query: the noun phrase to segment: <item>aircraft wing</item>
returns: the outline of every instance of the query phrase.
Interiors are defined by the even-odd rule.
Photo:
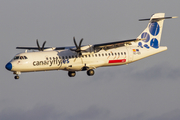
[[[35,50],[39,50],[39,48],[37,47],[16,47],[16,49],[22,49]],[[44,47],[44,49],[50,49],[57,50],[62,50],[66,48],[64,47]],[[55,49],[53,49],[53,48],[54,48]]]
[[[102,49],[106,50],[115,48],[120,47],[127,45],[131,45],[131,42],[137,42],[141,40],[145,40],[145,38],[141,39],[133,39],[121,41],[111,42],[107,43],[95,44],[93,46],[94,50],[98,51],[98,50]],[[42,49],[47,50],[58,50],[71,49],[75,47],[72,46],[70,47],[45,47]],[[16,47],[16,49],[22,49],[35,50],[39,50],[39,48],[37,47]]]
[[[97,44],[93,45],[95,50],[98,49],[102,49],[106,50],[115,48],[120,47],[127,45],[131,45],[131,42],[137,42],[141,40],[145,40],[143,39],[129,39],[131,40],[127,40],[112,42],[107,43]]]

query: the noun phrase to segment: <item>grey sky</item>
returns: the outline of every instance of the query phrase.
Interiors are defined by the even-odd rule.
[[[180,0],[151,0],[147,1],[143,0],[100,0],[78,0],[74,1],[70,0],[31,0],[27,1],[21,0],[12,1],[6,0],[0,0],[0,36],[1,40],[0,49],[1,58],[0,67],[1,74],[0,95],[0,120],[61,120],[127,120],[179,120],[180,106],[180,87],[179,42],[179,34],[180,28],[179,19],[165,20],[163,30],[161,41],[161,45],[168,46],[168,50],[158,54],[133,63],[128,65],[114,67],[96,68],[94,77],[88,77],[85,72],[78,72],[75,78],[69,78],[66,71],[55,71],[45,72],[27,73],[21,74],[19,80],[14,80],[14,75],[5,69],[5,64],[16,54],[24,50],[15,50],[16,46],[36,46],[35,40],[38,39],[41,44],[47,40],[46,46],[73,46],[73,37],[75,36],[77,40],[84,38],[83,44],[94,44],[136,38],[146,27],[148,22],[139,22],[138,19],[143,18],[148,18],[153,14],[159,12],[164,12],[168,16],[180,16]]]

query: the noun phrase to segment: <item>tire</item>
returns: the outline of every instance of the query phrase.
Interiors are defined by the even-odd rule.
[[[87,71],[87,75],[89,76],[93,76],[95,72],[93,71],[95,70],[91,69]]]
[[[13,78],[18,79],[19,79],[19,76],[16,76]]]
[[[73,71],[69,71],[68,74],[69,77],[73,77],[77,74]]]

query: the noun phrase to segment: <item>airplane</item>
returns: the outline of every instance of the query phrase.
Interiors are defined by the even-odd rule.
[[[160,43],[163,26],[163,23],[165,19],[177,18],[177,16],[171,17],[165,17],[165,13],[154,13],[151,18],[145,19],[139,19],[139,21],[149,21],[148,25],[142,33],[135,39],[111,42],[91,45],[82,45],[83,37],[80,41],[78,45],[76,41],[74,36],[73,41],[75,46],[65,47],[45,47],[46,40],[43,44],[41,48],[37,39],[36,41],[37,47],[16,47],[16,49],[25,49],[25,52],[14,55],[16,56],[12,60],[5,65],[6,69],[12,72],[17,76],[13,77],[18,80],[20,74],[26,72],[46,71],[55,70],[63,70],[68,71],[69,77],[74,77],[77,71],[87,71],[87,76],[93,76],[95,72],[94,73],[94,69],[101,67],[113,66],[122,65],[128,64],[147,57],[161,52],[167,50],[167,46],[160,46]],[[29,52],[28,50],[34,50]]]

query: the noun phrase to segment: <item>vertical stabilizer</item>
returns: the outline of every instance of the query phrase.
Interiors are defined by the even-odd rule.
[[[150,20],[149,21],[148,26],[146,28],[138,37],[138,39],[142,39],[146,38],[146,39],[139,42],[138,45],[139,47],[144,48],[144,47],[148,49],[151,47],[156,48],[156,49],[159,48],[160,44],[161,37],[163,26],[164,19],[167,19],[163,16],[165,16],[165,13],[156,13],[155,15],[154,13],[150,19],[140,19],[140,21]]]

